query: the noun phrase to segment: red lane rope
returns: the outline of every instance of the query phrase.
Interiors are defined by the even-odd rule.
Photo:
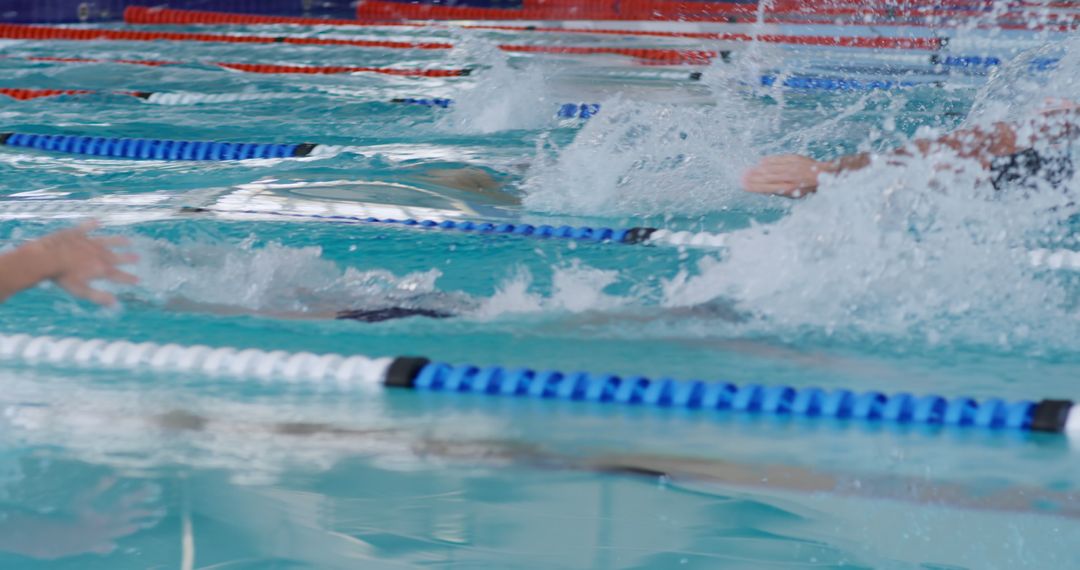
[[[472,71],[468,68],[456,69],[383,68],[379,67],[334,66],[309,66],[228,62],[209,62],[204,65],[211,65],[243,72],[270,74],[336,74],[365,72],[398,76],[441,77],[456,77],[469,75]],[[72,63],[117,63],[151,66],[183,65],[185,62],[145,60],[117,60],[82,58],[50,57],[27,57],[26,60],[33,61]]]
[[[82,29],[4,24],[0,24],[0,38],[15,39],[45,40],[49,39],[83,41],[103,40],[120,41],[153,41],[157,40],[174,41],[243,43],[278,43],[308,45],[335,45],[398,49],[421,49],[428,50],[453,48],[452,44],[433,42],[402,42],[375,40],[357,40],[322,38],[251,36],[118,30]]]
[[[0,88],[0,94],[21,101],[29,100],[37,98],[67,95],[79,95],[95,93],[95,91],[87,90],[44,89]]]
[[[225,63],[219,62],[214,65],[229,69],[251,73],[276,74],[334,74],[364,72],[401,76],[448,77],[466,76],[470,74],[470,69],[408,69],[342,66],[328,66],[322,67],[267,64]]]
[[[141,7],[130,7],[125,10],[125,23],[137,24],[282,24],[372,26],[385,25],[381,23],[340,20],[321,20],[313,18],[278,17]],[[757,35],[757,41],[798,45],[882,48],[893,49],[938,49],[941,40],[934,38],[888,38],[776,35]],[[750,34],[728,33],[598,29],[569,29],[550,27],[536,27],[489,25],[463,25],[462,28],[510,31],[665,37],[727,41],[752,41],[756,38]],[[523,49],[519,46],[499,46],[506,51],[545,51]],[[660,52],[653,57],[646,55],[646,59],[671,59],[670,55]],[[428,24],[394,23],[402,26],[427,27]],[[552,52],[557,53],[586,53],[580,50],[572,52]],[[635,53],[633,57],[642,57]]]
[[[701,50],[656,49],[596,47],[519,45],[499,45],[500,49],[508,52],[586,55],[621,55],[650,61],[650,63],[661,62],[676,64],[706,64],[714,58],[720,56],[720,52]]]
[[[129,6],[124,10],[123,19],[126,24],[161,25],[226,24],[249,25],[285,24],[336,26],[393,26],[424,27],[423,24],[389,22],[385,23],[366,23],[355,20],[256,15],[248,14],[176,9],[157,7]]]
[[[590,20],[705,21],[722,22],[749,21],[757,18],[757,4],[708,3],[695,1],[649,0],[591,0],[585,3],[554,0],[524,0],[520,8],[480,8],[423,4],[411,4],[382,0],[367,0],[357,5],[357,18],[365,20]],[[936,3],[899,1],[884,7],[872,6],[857,2],[831,3],[827,6],[806,0],[777,0],[768,11],[768,15],[791,16],[820,14],[831,17],[848,16],[851,24],[867,23],[882,24],[899,18],[924,17],[977,19],[981,17],[1009,20],[1018,25],[1026,25],[1030,20],[1039,18],[1047,7],[1066,11],[1076,8],[1075,4],[1060,2],[1047,6],[1029,2],[1013,2],[1007,5],[1005,12],[995,13],[994,0],[946,0]],[[865,22],[866,17],[877,17],[875,21]]]
[[[127,41],[151,41],[155,40],[213,42],[310,44],[429,49],[450,49],[452,44],[392,42],[357,40],[253,36],[236,36],[212,34],[198,34],[75,29],[0,24],[0,38],[41,40],[51,39],[87,41],[94,40]],[[624,55],[637,58],[674,63],[694,63],[706,61],[716,53],[668,49],[583,47],[563,46],[531,46],[499,45],[503,51],[520,52],[572,54],[607,54]],[[706,57],[701,54],[713,54]]]

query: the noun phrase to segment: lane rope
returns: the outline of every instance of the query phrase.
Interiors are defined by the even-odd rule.
[[[453,48],[453,44],[434,42],[407,42],[309,37],[208,34],[169,32],[158,32],[100,29],[84,29],[8,24],[0,24],[0,38],[28,40],[103,41],[163,41],[214,42],[258,44],[324,45],[375,48],[433,50],[447,50]],[[655,63],[678,64],[706,64],[722,53],[715,51],[666,48],[634,48],[548,45],[520,45],[498,44],[498,48],[505,52],[574,55],[617,55],[631,57]]]
[[[633,245],[663,246],[710,249],[726,248],[727,234],[695,231],[663,229],[641,226],[626,228],[539,225],[519,223],[450,219],[447,213],[437,210],[422,212],[414,208],[408,210],[388,204],[376,205],[349,201],[347,213],[329,209],[326,213],[288,212],[272,206],[257,208],[243,205],[253,202],[240,200],[235,206],[231,201],[200,206],[166,207],[159,205],[143,205],[104,203],[90,203],[80,200],[42,200],[38,201],[0,201],[0,219],[28,219],[38,217],[86,217],[119,215],[127,222],[148,221],[169,218],[171,212],[186,215],[208,214],[235,217],[239,216],[301,221],[314,221],[353,224],[376,224],[423,230],[455,231],[465,233],[510,235],[543,239],[556,238],[579,241]],[[1036,248],[1027,251],[1028,261],[1032,268],[1054,270],[1080,270],[1080,250]]]
[[[942,46],[939,38],[810,36],[798,35],[764,34],[753,35],[741,33],[573,28],[542,26],[525,26],[461,24],[453,26],[468,29],[537,33],[611,35],[676,38],[743,42],[754,41],[798,45],[899,49],[937,49]],[[364,27],[397,26],[429,29],[433,27],[430,23],[380,22],[352,20],[326,20],[306,18],[265,16],[131,6],[125,9],[124,20],[127,24],[176,25],[209,24],[213,25],[236,24],[244,25],[283,24],[314,26]]]
[[[1080,434],[1080,412],[1074,401],[1055,399],[1007,401],[995,398],[980,401],[972,398],[836,389],[700,381],[549,370],[436,362],[422,357],[372,358],[360,355],[320,354],[204,346],[39,336],[0,334],[0,360],[25,364],[45,364],[95,369],[146,370],[170,373],[193,373],[241,379],[303,383],[316,390],[371,391],[386,389],[585,402],[595,405],[621,405],[764,416],[793,417],[863,423],[885,423],[943,428],[974,428],[996,431],[1020,431]]]
[[[423,211],[416,208],[404,208],[386,204],[376,205],[354,202],[343,203],[347,211],[326,208],[320,213],[314,213],[315,208],[309,206],[302,211],[289,212],[274,203],[259,208],[249,199],[241,200],[229,199],[203,205],[174,207],[153,204],[135,205],[131,204],[91,203],[75,200],[0,201],[0,219],[28,219],[38,217],[105,217],[120,214],[127,222],[150,221],[168,218],[171,213],[186,216],[205,214],[231,218],[248,217],[300,221],[314,221],[353,224],[388,225],[411,229],[456,232],[484,235],[507,235],[545,239],[562,239],[585,242],[616,243],[630,245],[677,244],[692,241],[679,237],[683,234],[692,235],[697,246],[720,247],[723,243],[723,235],[669,231],[646,227],[620,228],[499,222],[450,219],[447,214],[437,210]],[[414,218],[408,216],[430,216],[425,218]]]
[[[130,96],[155,104],[166,105],[181,105],[244,102],[299,97],[303,93],[224,93],[162,92],[132,91],[107,91],[64,89],[40,89],[6,88],[0,87],[0,95],[6,96],[18,101],[26,101],[40,98],[87,95],[107,95]],[[568,103],[559,105],[555,116],[559,118],[574,118],[587,119],[599,113],[600,105],[592,103]],[[447,98],[394,98],[389,103],[430,107],[447,108],[454,102]]]
[[[359,66],[322,66],[232,62],[191,62],[144,60],[102,59],[71,57],[24,57],[26,61],[66,63],[118,63],[156,67],[180,65],[203,65],[250,73],[271,74],[326,74],[371,73],[399,76],[438,77],[447,77],[468,76],[472,73],[472,68],[448,69],[402,68]]]
[[[0,133],[0,145],[36,149],[46,151],[114,158],[149,160],[216,161],[300,157],[309,156],[318,144],[243,143],[207,141],[190,141],[158,139],[100,137],[76,135],[46,135],[15,133]]]
[[[277,44],[344,46],[371,48],[431,50],[440,50],[453,48],[452,44],[440,42],[411,42],[310,37],[240,35],[141,31],[106,29],[72,28],[11,24],[0,24],[0,38],[30,40],[99,41],[181,41],[211,43]]]

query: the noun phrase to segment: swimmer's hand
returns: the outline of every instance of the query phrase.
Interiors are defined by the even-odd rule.
[[[1073,100],[1069,99],[1048,97],[1044,100],[1043,105],[1039,112],[1044,115],[1053,115],[1069,113],[1075,113],[1080,111],[1080,104]]]
[[[110,501],[104,497],[117,481],[108,476],[93,487],[78,494],[70,510],[46,515],[29,512],[4,512],[0,524],[0,550],[42,560],[51,560],[85,554],[108,554],[116,548],[116,540],[155,526],[165,513],[153,506],[159,491],[155,486],[145,485],[120,495]]]
[[[765,157],[756,165],[745,172],[742,178],[742,183],[746,191],[754,193],[778,195],[793,198],[799,198],[816,191],[818,186],[818,174],[832,171],[831,164],[817,161],[805,156],[791,154]]]
[[[129,253],[117,253],[114,249],[128,246],[128,239],[118,236],[95,237],[88,234],[98,226],[93,222],[88,222],[73,228],[61,231],[27,243],[9,253],[0,256],[0,300],[43,281],[51,280],[74,296],[86,299],[102,305],[111,306],[117,302],[112,294],[91,287],[91,281],[102,279],[124,284],[134,284],[138,279],[133,275],[121,270],[119,266],[137,261],[137,256]]]

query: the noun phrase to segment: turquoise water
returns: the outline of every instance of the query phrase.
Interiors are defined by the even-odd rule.
[[[52,286],[23,293],[4,305],[1,332],[378,356],[413,354],[454,362],[1011,399],[1073,396],[1078,363],[1075,273],[1031,267],[1026,251],[1036,247],[1072,248],[1067,194],[988,196],[985,181],[936,169],[933,157],[901,166],[883,164],[829,184],[819,197],[799,203],[741,195],[738,174],[761,154],[795,150],[826,157],[860,148],[889,148],[922,128],[952,129],[969,116],[1016,116],[1047,95],[1076,95],[1069,42],[1049,37],[1018,59],[1065,54],[1059,69],[1029,78],[1024,62],[984,75],[919,68],[820,64],[812,73],[878,78],[934,76],[936,84],[901,91],[842,93],[759,88],[762,70],[802,70],[827,54],[750,48],[706,69],[701,82],[626,77],[643,69],[617,59],[504,58],[489,42],[528,38],[392,30],[387,37],[450,37],[463,46],[448,54],[272,45],[22,42],[3,44],[5,87],[269,94],[274,98],[219,104],[157,105],[119,94],[0,102],[5,131],[263,142],[307,142],[355,147],[328,157],[218,164],[113,161],[4,148],[0,236],[11,242],[46,233],[90,212],[134,242],[140,286],[119,290],[121,309],[104,310],[71,300]],[[1,369],[5,410],[0,475],[3,568],[330,568],[438,566],[456,568],[1042,568],[1076,566],[1078,456],[1062,436],[953,432],[426,394],[323,394],[303,385],[256,385],[196,375],[93,371],[10,364]],[[212,204],[256,189],[296,212],[316,204],[361,202],[427,208],[478,219],[621,227],[643,225],[731,234],[727,250],[579,243],[328,223],[272,221],[178,214],[179,206]],[[196,63],[216,61],[478,68],[469,78],[421,79],[375,75],[279,76],[235,73]],[[383,307],[389,302],[461,313],[447,320],[410,319],[376,324],[310,318],[343,309]],[[451,189],[442,171],[474,167],[504,184],[498,191]],[[179,60],[194,64],[168,67],[26,61],[27,56]],[[601,114],[587,122],[554,118],[561,102],[601,102]],[[390,104],[390,98],[454,97],[448,110]]]

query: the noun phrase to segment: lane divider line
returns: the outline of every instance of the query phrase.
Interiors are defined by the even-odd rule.
[[[0,95],[6,96],[18,101],[27,101],[39,98],[88,95],[111,95],[135,97],[151,103],[165,105],[181,105],[243,102],[298,97],[303,93],[219,93],[165,92],[131,91],[106,91],[75,89],[42,89],[4,88],[0,87]],[[559,118],[574,118],[587,119],[599,113],[600,105],[593,103],[567,103],[559,105],[555,116]],[[394,98],[388,103],[429,107],[447,108],[454,102],[449,98]]]
[[[918,49],[935,50],[941,47],[941,40],[937,38],[835,36],[815,36],[780,34],[762,34],[754,35],[742,33],[662,31],[571,28],[536,26],[486,25],[474,24],[453,24],[455,28],[529,33],[549,33],[639,36],[746,42],[751,41],[796,45],[893,49]],[[221,25],[226,24],[256,25],[263,24],[287,24],[313,26],[343,26],[364,27],[395,26],[433,29],[432,23],[377,22],[353,20],[323,20],[311,18],[280,17],[170,9],[165,8],[132,6],[125,9],[124,20],[127,24],[176,25],[207,24]]]
[[[0,201],[0,219],[95,217],[109,218],[118,214],[127,222],[154,221],[179,215],[185,217],[204,215],[219,216],[228,219],[275,219],[285,221],[313,221],[334,223],[387,225],[410,229],[470,233],[480,235],[506,235],[544,239],[563,239],[576,241],[633,245],[690,245],[702,247],[723,247],[724,236],[720,234],[681,232],[645,227],[620,228],[516,223],[501,221],[476,221],[451,219],[451,212],[402,207],[391,204],[375,204],[351,201],[331,204],[345,207],[344,211],[333,208],[324,209],[322,213],[313,213],[311,206],[302,211],[283,211],[276,202],[261,208],[249,199],[235,200],[220,200],[209,204],[174,207],[159,205],[144,205],[97,203],[73,200]]]
[[[384,389],[584,402],[594,405],[633,406],[687,410],[703,413],[720,413],[932,427],[1077,434],[1080,430],[1080,411],[1074,401],[1054,399],[1007,401],[995,398],[980,401],[970,398],[852,390],[720,382],[590,373],[436,362],[422,357],[373,358],[361,355],[321,354],[173,344],[0,334],[0,361],[97,369],[147,370],[306,384],[314,389],[369,392]]]
[[[0,133],[0,145],[28,148],[63,153],[126,159],[150,160],[215,161],[299,157],[308,156],[317,145],[311,144],[247,143],[103,137],[75,135],[46,135],[15,133]]]
[[[11,24],[0,24],[0,38],[11,39],[36,40],[93,41],[179,41],[215,43],[274,44],[344,46],[368,48],[440,50],[453,48],[452,44],[441,42],[410,42],[310,37],[237,35],[193,33],[137,31],[109,29],[70,28]]]
[[[7,24],[0,24],[0,38],[30,40],[99,41],[163,41],[214,42],[260,44],[325,45],[373,48],[432,50],[447,50],[453,48],[453,44],[436,42],[408,42],[309,37],[209,34],[98,29],[84,29]],[[670,64],[705,64],[722,54],[718,51],[654,48],[590,47],[550,45],[517,45],[499,44],[498,49],[508,52],[574,55],[617,55]]]
[[[634,245],[653,243],[664,243],[664,231],[646,227],[618,228],[578,226],[558,226],[500,222],[485,222],[450,220],[381,218],[372,216],[329,214],[317,214],[259,209],[206,207],[182,207],[180,213],[195,214],[205,213],[229,215],[268,216],[276,218],[351,223],[389,225],[419,229],[454,231],[465,233],[515,235],[543,239],[548,238],[601,243],[606,242]],[[363,208],[362,204],[349,204],[355,208]]]
[[[143,60],[118,60],[83,58],[51,57],[25,57],[26,61],[66,63],[114,63],[140,65],[154,67],[180,65],[204,65],[251,73],[272,74],[326,74],[371,73],[400,76],[437,77],[446,77],[469,76],[472,72],[471,68],[447,69],[401,68],[360,66],[320,66],[230,62],[191,62]]]

